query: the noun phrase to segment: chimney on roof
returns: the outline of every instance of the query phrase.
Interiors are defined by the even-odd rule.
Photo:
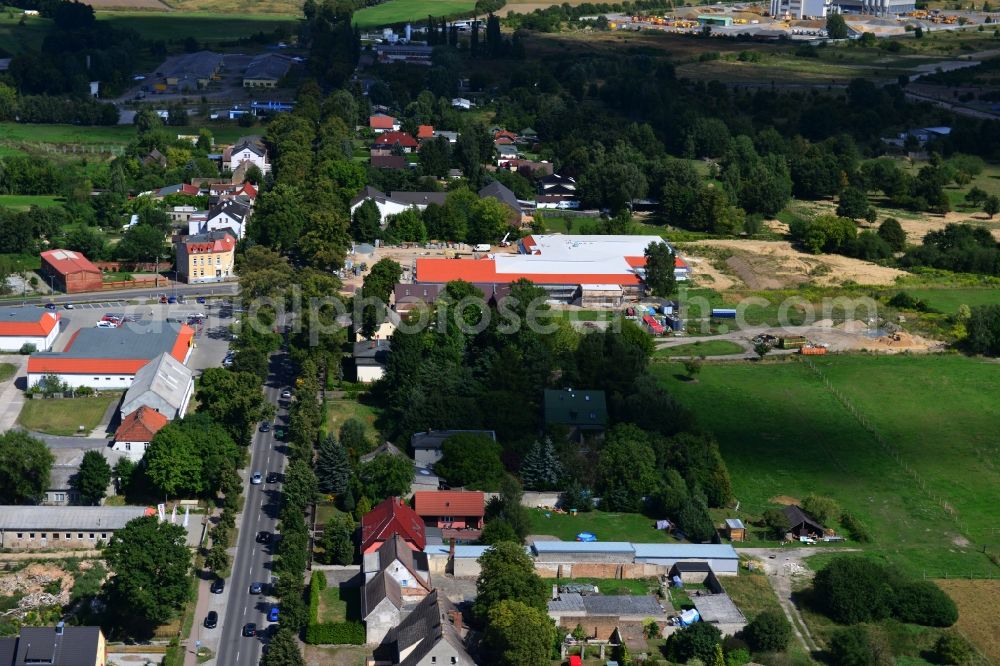
[[[55,630],[55,634],[58,636],[62,636],[64,632],[64,628],[65,624],[62,620],[56,624]]]
[[[456,631],[460,633],[462,631],[463,625],[462,615],[460,611],[456,610],[451,610],[449,614],[453,626]]]

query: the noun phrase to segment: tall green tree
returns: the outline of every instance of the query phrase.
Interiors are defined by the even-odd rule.
[[[522,462],[520,470],[521,477],[525,487],[532,490],[550,490],[558,487],[564,476],[564,471],[551,439],[547,437],[543,442],[535,442],[531,449]]]
[[[231,372],[222,368],[207,368],[198,380],[198,412],[210,414],[213,418],[225,427],[237,444],[245,446],[250,444],[257,422],[273,417],[274,409],[267,401],[263,393],[261,379],[252,373],[240,372]]]
[[[899,252],[905,249],[906,243],[906,234],[898,220],[892,218],[888,218],[878,227],[878,234],[890,247],[894,252]]]
[[[829,38],[834,39],[846,39],[849,33],[847,24],[843,16],[838,13],[832,13],[827,16],[826,27]]]
[[[41,500],[49,486],[49,475],[55,458],[42,441],[21,430],[10,430],[0,435],[0,460],[5,461],[0,467],[0,501],[4,504],[22,504],[35,503]]]
[[[500,457],[503,448],[489,436],[476,433],[458,433],[447,438],[442,445],[442,458],[435,465],[435,472],[454,486],[462,486],[475,485],[479,487],[493,487],[500,482],[504,475],[504,470]]]
[[[488,618],[490,609],[505,600],[511,600],[520,602],[531,608],[544,612],[548,598],[547,586],[535,571],[533,563],[521,544],[505,541],[491,547],[479,559],[481,572],[477,580],[477,597],[472,607],[477,617]]]
[[[263,657],[261,662],[262,666],[306,666],[306,662],[302,656],[298,641],[293,631],[285,626],[279,626],[278,630],[270,641],[267,652]]]
[[[358,475],[363,495],[376,503],[381,501],[388,497],[404,495],[408,493],[413,479],[413,468],[412,461],[405,457],[396,455],[382,454],[359,467]]]
[[[646,262],[644,282],[652,295],[665,298],[671,296],[676,290],[675,261],[675,255],[665,243],[651,243],[644,251]]]
[[[177,423],[170,423],[155,434],[143,457],[146,474],[155,486],[171,497],[200,494],[205,488],[202,476],[203,466],[198,447],[190,435]]]
[[[351,458],[355,460],[361,455],[370,451],[371,447],[367,434],[365,424],[360,420],[354,417],[348,419],[342,424],[338,434],[340,445],[347,451]]]
[[[324,531],[319,543],[323,550],[321,561],[327,564],[348,565],[354,561],[355,546],[352,538],[356,528],[353,518],[348,513],[341,513],[331,517],[324,527]]]
[[[104,558],[113,575],[104,585],[108,609],[114,614],[126,621],[133,620],[154,625],[163,624],[176,615],[190,595],[191,553],[186,543],[186,531],[179,525],[159,521],[156,516],[146,516],[132,520],[122,529],[115,532],[104,552]]]
[[[72,485],[79,495],[82,503],[89,505],[98,505],[106,494],[107,488],[111,481],[112,471],[107,461],[99,451],[91,450],[85,453],[81,461],[79,470],[72,480]]]
[[[356,242],[372,243],[379,237],[381,229],[380,224],[380,214],[377,206],[374,201],[367,198],[359,207],[355,209],[352,215],[350,231],[351,236]]]
[[[554,623],[544,610],[529,606],[515,599],[509,599],[498,602],[488,610],[485,640],[488,649],[483,653],[489,655],[490,663],[502,666],[513,664],[520,666],[546,666],[552,662],[552,652],[556,634]]]
[[[319,447],[315,468],[320,491],[331,494],[339,495],[346,491],[351,477],[351,467],[346,451],[337,441],[332,434],[324,438]]]

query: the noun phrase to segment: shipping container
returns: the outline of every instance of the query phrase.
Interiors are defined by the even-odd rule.
[[[801,336],[789,336],[780,338],[779,343],[779,347],[782,349],[797,349],[803,347],[807,342],[806,338]]]
[[[667,323],[673,332],[678,332],[683,330],[683,321],[679,317],[673,316],[667,317]]]
[[[799,353],[803,355],[825,355],[827,352],[827,348],[820,346],[804,346],[799,349]]]
[[[736,319],[736,309],[720,308],[713,308],[711,312],[711,317],[719,319]]]
[[[645,315],[643,318],[643,322],[654,336],[661,336],[665,333],[663,326],[650,315]]]

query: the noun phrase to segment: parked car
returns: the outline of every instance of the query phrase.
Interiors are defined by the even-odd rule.
[[[257,534],[257,539],[256,537],[257,542],[262,543],[268,543],[272,540],[272,536],[270,532],[262,531]]]
[[[262,483],[262,475],[260,472],[256,472],[251,476],[250,483],[254,485],[258,485]]]
[[[176,297],[172,296],[171,296],[167,298],[167,303],[171,304],[175,304],[178,302]]]
[[[267,474],[266,483],[271,484],[276,483],[280,480],[280,475],[276,472],[271,472]]]
[[[250,584],[249,593],[253,595],[258,595],[262,593],[263,587],[262,583],[258,582],[254,582]]]
[[[256,634],[256,623],[248,623],[243,626],[242,632],[243,637],[254,637]]]
[[[211,593],[216,594],[220,594],[224,591],[225,583],[224,579],[220,578],[216,578],[213,582],[210,588]]]
[[[267,616],[269,622],[278,622],[279,610],[278,606],[272,606],[269,611]]]
[[[117,328],[117,324],[111,321],[101,320],[96,323],[96,327],[103,328]]]
[[[210,611],[206,616],[204,622],[204,627],[209,629],[216,628],[218,619],[218,613],[215,611]]]
[[[65,305],[64,303],[64,308],[69,310],[74,309],[74,305],[71,303],[66,303]]]
[[[49,310],[56,310],[57,308],[56,304],[50,302],[45,305],[45,308]]]
[[[281,392],[281,398],[288,399],[292,397],[292,392],[288,389],[285,390]]]
[[[160,295],[159,300],[160,304],[164,304],[168,302],[168,299],[166,295]]]
[[[271,430],[271,426],[270,422],[266,422],[261,423],[260,428],[260,432],[268,432]]]
[[[199,304],[204,304],[207,302],[205,297],[197,297],[196,302]]]

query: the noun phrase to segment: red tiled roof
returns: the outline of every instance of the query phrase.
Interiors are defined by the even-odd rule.
[[[41,258],[62,275],[68,275],[83,272],[100,274],[102,272],[80,252],[62,249],[53,249],[41,253]]]
[[[229,234],[225,234],[221,238],[217,238],[209,241],[204,241],[186,242],[187,251],[190,253],[217,252],[228,252],[234,250],[237,241]]]
[[[630,273],[600,274],[544,273],[497,273],[494,260],[418,258],[416,262],[416,283],[445,283],[455,280],[464,280],[471,283],[511,283],[523,278],[537,284],[609,284],[628,285],[639,284],[639,279],[637,275]]]
[[[474,491],[416,491],[414,495],[414,505],[417,514],[423,518],[441,516],[476,516],[480,517],[484,515],[485,497],[484,492]]]
[[[144,442],[149,442],[158,431],[168,423],[168,417],[144,405],[124,417],[114,436],[115,441]]]
[[[394,534],[398,534],[409,543],[422,551],[426,544],[425,530],[423,522],[417,514],[399,498],[390,497],[379,504],[362,517],[361,551],[365,552],[375,543],[389,538]]]
[[[378,136],[375,141],[375,145],[384,146],[390,146],[398,144],[403,147],[417,148],[418,142],[412,136],[404,132],[398,131],[387,132]]]
[[[57,374],[127,375],[134,375],[138,370],[149,362],[149,358],[127,359],[89,358],[69,357],[59,354],[50,355],[33,355],[28,359],[27,370],[28,374],[44,374],[53,373]],[[183,364],[185,360],[194,335],[194,330],[184,323],[180,328],[170,355]],[[70,351],[76,339],[76,333],[68,343],[64,351]]]
[[[43,312],[39,320],[35,322],[25,321],[4,321],[0,320],[0,336],[35,337],[46,337],[57,325],[60,318],[59,313]]]
[[[374,115],[370,117],[370,129],[393,129],[396,120],[391,116],[379,114],[381,115]]]
[[[428,139],[433,137],[434,130],[433,126],[427,125],[418,125],[417,139]]]
[[[624,258],[630,266],[634,268],[644,267],[646,264],[646,259],[644,256],[634,257],[627,257]],[[689,266],[680,257],[675,255],[675,268],[686,268]]]

